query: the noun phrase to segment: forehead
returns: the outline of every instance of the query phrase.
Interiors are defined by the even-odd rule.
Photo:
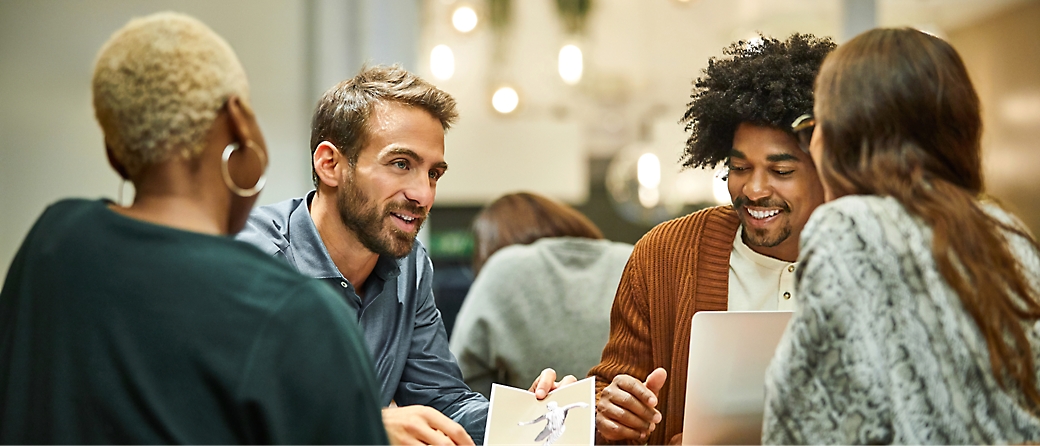
[[[734,135],[731,157],[743,159],[750,161],[806,161],[808,155],[800,149],[797,141],[793,135],[773,127],[742,123],[738,127]]]
[[[378,153],[394,148],[405,148],[418,153],[425,158],[433,158],[442,159],[444,151],[444,130],[439,120],[424,109],[396,102],[387,101],[374,104],[366,127],[367,141],[362,152],[374,151]]]

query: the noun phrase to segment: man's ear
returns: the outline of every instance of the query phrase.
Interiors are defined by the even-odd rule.
[[[341,154],[336,146],[328,141],[323,141],[315,148],[312,159],[313,168],[320,182],[326,186],[334,188],[339,186],[340,178],[337,172],[337,167],[341,163],[346,163],[345,157]]]
[[[106,154],[109,165],[117,172],[122,179],[129,181],[130,179],[129,175],[125,167],[115,156],[110,146],[106,145]]]

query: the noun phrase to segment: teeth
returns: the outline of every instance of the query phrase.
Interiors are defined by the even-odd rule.
[[[395,213],[394,215],[409,223],[415,220],[415,218],[414,217],[410,217],[398,214]]]
[[[776,209],[768,211],[759,211],[748,208],[747,210],[751,216],[757,219],[762,219],[774,216],[780,212],[780,210]]]

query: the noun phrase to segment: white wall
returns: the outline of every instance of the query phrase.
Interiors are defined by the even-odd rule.
[[[260,197],[261,205],[300,195],[311,187],[308,143],[310,113],[319,94],[334,83],[353,74],[361,63],[400,63],[441,86],[459,100],[462,119],[447,135],[446,159],[452,167],[439,188],[438,204],[482,204],[506,192],[525,188],[574,203],[582,202],[588,191],[586,156],[608,157],[647,138],[682,141],[665,131],[642,133],[640,129],[681,129],[677,123],[689,97],[691,85],[709,59],[734,40],[752,37],[755,31],[782,38],[796,31],[838,37],[842,21],[841,2],[833,0],[598,0],[592,14],[586,44],[586,78],[578,87],[565,86],[556,74],[556,52],[565,39],[552,0],[517,0],[508,56],[499,63],[491,59],[490,31],[484,26],[465,36],[449,28],[452,7],[467,2],[480,8],[483,0],[0,0],[0,267],[4,272],[22,239],[45,206],[63,197],[115,198],[120,182],[106,164],[101,135],[92,115],[89,84],[94,56],[107,37],[131,18],[166,9],[184,11],[206,22],[234,46],[250,77],[254,104],[272,156],[268,187]],[[1035,4],[1038,0],[877,0],[877,21],[880,26],[920,26],[936,31],[961,27],[1016,4]],[[515,116],[502,118],[487,103],[493,70],[498,70],[518,85],[527,100]],[[428,52],[437,43],[448,43],[456,52],[456,77],[436,82],[428,71]],[[675,141],[672,160],[662,157],[662,167],[674,167],[682,146]]]
[[[107,166],[101,132],[94,119],[90,93],[92,66],[96,53],[104,41],[131,18],[163,10],[175,10],[196,16],[229,41],[244,65],[251,84],[254,105],[270,151],[269,183],[260,200],[263,204],[302,194],[310,185],[309,155],[307,147],[309,116],[314,100],[305,94],[305,2],[270,0],[191,0],[165,1],[97,0],[0,0],[0,203],[0,270],[5,272],[23,238],[45,206],[64,197],[116,198],[120,178]],[[128,199],[132,188],[128,184],[124,200]]]

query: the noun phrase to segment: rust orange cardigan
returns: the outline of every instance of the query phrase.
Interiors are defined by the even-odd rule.
[[[590,370],[589,376],[596,378],[597,396],[619,374],[627,374],[642,380],[655,368],[664,367],[669,375],[659,397],[658,410],[662,411],[663,419],[648,440],[648,444],[665,444],[676,434],[682,432],[691,322],[694,313],[703,310],[727,310],[729,259],[739,222],[731,205],[705,209],[658,225],[649,232],[637,243],[624,271],[611,311],[610,334],[599,364]],[[597,435],[597,443],[604,440]]]

